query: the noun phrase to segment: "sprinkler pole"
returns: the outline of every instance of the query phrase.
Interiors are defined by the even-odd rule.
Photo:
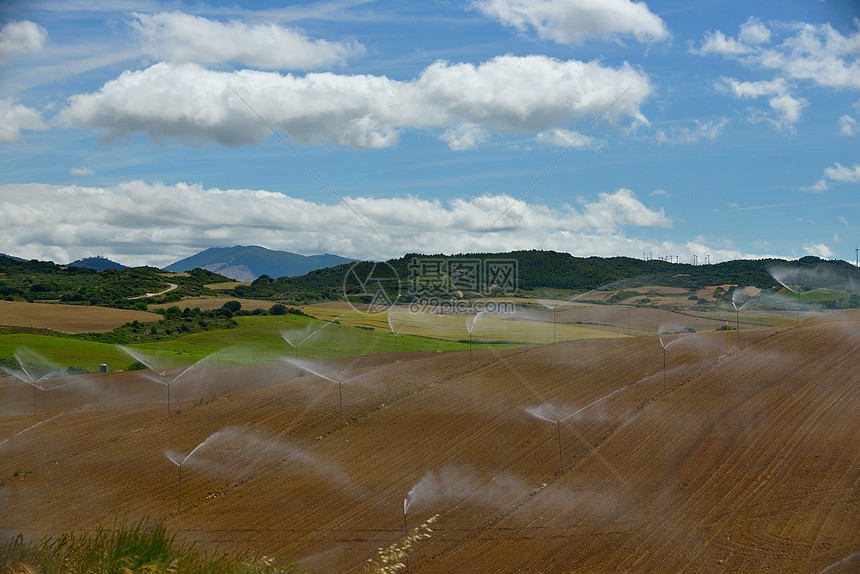
[[[666,349],[664,345],[663,350],[663,390],[665,393],[666,387]]]
[[[736,308],[736,343],[739,344],[740,342],[739,320],[739,309]]]
[[[728,322],[727,320],[726,325],[727,339],[729,353],[731,350],[730,329]]]
[[[560,471],[563,472],[564,468],[562,454],[562,445],[560,431],[560,427],[561,419],[557,423],[557,429],[559,449]]]
[[[470,329],[469,334],[469,369],[472,370],[472,334]]]
[[[178,512],[181,512],[181,485],[182,471],[181,473],[182,465],[180,464],[178,465],[179,469],[179,477],[178,498]]]
[[[404,538],[408,536],[407,521],[407,514],[405,506],[404,508]],[[409,569],[409,558],[407,553],[406,558],[406,570],[408,573]]]

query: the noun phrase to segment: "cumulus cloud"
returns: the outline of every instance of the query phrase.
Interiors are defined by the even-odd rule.
[[[210,64],[229,62],[265,69],[295,69],[306,70],[344,63],[348,57],[363,54],[366,49],[356,41],[332,42],[325,40],[311,40],[302,31],[270,23],[250,24],[233,20],[226,23],[180,12],[162,12],[154,14],[134,13],[131,26],[140,36],[144,49],[155,58],[172,62]]]
[[[37,110],[20,104],[16,104],[10,99],[0,99],[0,143],[11,143],[22,139],[22,130],[45,130],[49,128],[42,120],[41,113]]]
[[[803,189],[806,191],[810,191],[814,193],[822,193],[830,188],[827,180],[845,183],[856,183],[860,182],[860,164],[856,164],[852,167],[846,167],[837,162],[834,166],[825,168],[823,177],[816,182],[811,186]]]
[[[29,52],[39,51],[44,47],[48,35],[44,28],[30,21],[14,21],[6,24],[0,29],[0,65],[4,65],[17,56]]]
[[[834,258],[834,253],[830,247],[822,243],[814,243],[810,242],[803,245],[803,249],[804,253],[824,259]]]
[[[632,2],[628,0],[602,0],[598,2],[590,0],[482,0],[473,3],[475,7],[488,16],[521,31],[533,29],[540,38],[564,44],[579,44],[592,39],[632,37],[639,41],[646,42],[665,40],[669,37],[668,30],[659,16],[650,11],[644,2]]]
[[[546,248],[591,255],[635,254],[648,242],[625,237],[625,228],[669,227],[673,220],[662,211],[645,206],[630,189],[621,189],[558,207],[517,201],[506,195],[483,195],[444,202],[413,197],[351,197],[346,200],[386,241],[382,242],[342,203],[317,203],[263,190],[205,188],[198,184],[167,184],[132,181],[109,187],[61,186],[42,184],[9,184],[0,186],[0,252],[66,261],[97,252],[116,256],[126,263],[165,265],[207,247],[250,243],[302,253],[330,252],[352,257],[382,259],[410,252],[459,253],[471,245],[474,250],[499,251],[532,248]],[[473,244],[506,208],[510,208],[494,227]]]
[[[657,142],[661,144],[692,144],[697,143],[703,140],[714,141],[720,134],[725,126],[728,122],[727,118],[722,118],[718,121],[702,122],[695,120],[695,128],[683,126],[674,126],[668,131],[659,129],[656,133]]]
[[[754,99],[768,96],[768,104],[772,111],[770,114],[756,111],[749,116],[752,122],[767,121],[777,128],[792,131],[802,114],[802,110],[810,103],[805,98],[793,96],[788,82],[781,78],[768,81],[740,81],[730,78],[723,78],[716,85],[717,89],[730,92],[734,97],[742,99]]]
[[[718,30],[706,33],[700,48],[692,51],[697,54],[722,56],[739,61],[749,66],[778,72],[781,77],[797,80],[807,80],[818,86],[836,88],[860,89],[860,20],[855,20],[856,31],[846,36],[833,28],[829,23],[821,24],[796,23],[778,26],[781,42],[773,42],[772,31],[756,19],[751,19],[741,26],[737,38],[728,37]]]
[[[543,56],[501,56],[479,65],[436,62],[411,81],[396,81],[383,76],[310,73],[303,76],[248,70],[218,73],[193,64],[159,63],[141,71],[128,71],[103,86],[98,92],[74,95],[56,117],[61,125],[105,130],[108,140],[142,132],[158,142],[174,137],[186,143],[216,142],[231,147],[260,142],[270,133],[237,94],[259,114],[301,145],[332,142],[360,149],[396,146],[401,132],[408,129],[436,131],[454,149],[471,149],[492,135],[529,136],[590,117],[596,117],[623,92],[623,96],[604,117],[615,124],[625,117],[635,124],[648,123],[639,107],[653,90],[646,75],[625,64],[615,69],[596,62],[562,61]]]
[[[747,67],[776,73],[776,77],[768,80],[744,82],[724,78],[720,85],[737,98],[750,98],[767,97],[771,115],[751,114],[752,121],[768,120],[780,129],[790,129],[799,120],[803,110],[809,103],[807,99],[793,94],[793,83],[808,82],[814,86],[836,89],[860,90],[860,20],[854,20],[857,31],[844,35],[827,23],[823,24],[794,23],[790,24],[774,24],[770,28],[755,18],[751,18],[741,26],[737,37],[727,36],[718,30],[706,33],[700,47],[692,52],[705,56],[719,56],[738,61]]]
[[[87,176],[94,175],[94,172],[91,168],[84,166],[79,167],[74,167],[70,169],[70,174],[76,176]]]
[[[857,120],[847,114],[840,117],[837,123],[839,130],[839,135],[850,137],[858,136],[858,131]]]
[[[825,168],[824,174],[826,178],[842,182],[853,183],[860,182],[860,164],[856,164],[852,167],[846,167],[837,162],[834,166]]]

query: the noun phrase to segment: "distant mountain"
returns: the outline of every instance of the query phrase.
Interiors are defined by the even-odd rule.
[[[99,271],[103,271],[106,269],[125,269],[127,266],[115,262],[101,256],[96,256],[80,259],[68,264],[67,267],[85,267]]]
[[[183,272],[191,269],[200,268],[240,281],[251,281],[263,275],[267,275],[273,278],[301,276],[315,270],[355,261],[332,254],[306,256],[289,252],[272,250],[257,246],[237,246],[227,248],[210,248],[190,257],[178,261],[164,268],[168,272]]]

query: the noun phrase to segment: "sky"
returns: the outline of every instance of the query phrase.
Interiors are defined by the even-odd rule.
[[[250,244],[309,255],[327,253],[377,261],[404,255],[547,249],[585,256],[656,258],[698,264],[744,258],[817,256],[854,262],[860,239],[860,1],[846,0],[733,1],[540,0],[247,2],[127,0],[0,1],[0,253],[64,263],[99,254],[124,264],[162,267],[207,248]]]

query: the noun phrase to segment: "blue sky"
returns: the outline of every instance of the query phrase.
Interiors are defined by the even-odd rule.
[[[199,3],[111,0],[2,2],[0,13],[0,253],[65,262],[98,253],[124,263],[164,266],[210,246],[255,245],[307,254],[328,253],[378,260],[410,252],[437,253],[550,249],[585,256],[669,257],[680,262],[814,255],[853,261],[860,231],[860,5],[853,0],[634,2],[623,0],[480,0],[472,2],[421,2]]]

